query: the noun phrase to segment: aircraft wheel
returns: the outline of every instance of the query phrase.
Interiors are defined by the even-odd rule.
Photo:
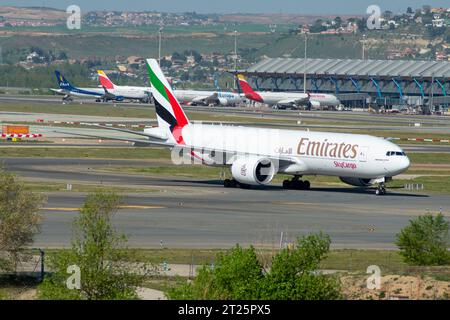
[[[296,181],[293,181],[294,189],[300,190],[304,190],[304,182],[300,180]]]
[[[227,188],[231,188],[231,180],[229,179],[225,179],[224,182],[224,187]]]
[[[283,188],[286,189],[290,189],[291,187],[291,181],[289,180],[284,180],[283,183]]]
[[[303,182],[304,186],[304,190],[310,190],[311,187],[311,183],[309,181],[305,181]]]

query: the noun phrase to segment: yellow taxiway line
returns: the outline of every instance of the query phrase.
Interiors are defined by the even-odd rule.
[[[135,209],[139,210],[154,209],[163,209],[167,207],[161,206],[153,206],[133,205],[123,205],[118,207],[120,208],[118,209]],[[80,209],[81,208],[69,207],[43,207],[45,208],[41,208],[41,210],[52,211],[63,211],[70,212],[79,211]]]

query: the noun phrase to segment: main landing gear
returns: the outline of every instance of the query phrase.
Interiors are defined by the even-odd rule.
[[[225,179],[224,182],[224,187],[227,188],[233,188],[250,189],[251,187],[252,186],[245,184],[243,184],[233,179]]]
[[[310,190],[311,186],[310,182],[306,180],[304,181],[300,180],[301,177],[300,176],[296,176],[291,180],[284,180],[283,183],[283,188],[286,189],[305,190]]]
[[[379,183],[375,192],[376,195],[386,195],[386,191],[385,184],[383,181],[383,183]]]

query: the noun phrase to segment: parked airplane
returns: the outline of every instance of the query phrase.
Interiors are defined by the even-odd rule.
[[[207,91],[185,90],[174,90],[174,94],[176,98],[184,103],[188,103],[191,105],[210,105],[210,104],[227,106],[231,105],[235,105],[241,102],[241,97],[239,94],[231,92],[215,91]]]
[[[169,84],[155,59],[147,59],[152,92],[155,102],[158,127],[147,128],[142,132],[105,127],[108,129],[135,134],[146,138],[142,139],[107,138],[129,141],[141,146],[156,146],[173,148],[172,156],[178,161],[177,155],[182,154],[191,161],[207,165],[230,167],[232,178],[224,181],[224,187],[235,187],[248,188],[252,186],[269,184],[276,174],[287,174],[293,176],[293,180],[285,180],[282,185],[286,189],[310,189],[310,182],[301,180],[302,176],[316,175],[336,176],[349,185],[366,187],[377,184],[376,195],[386,194],[385,182],[408,169],[410,161],[401,148],[389,141],[374,136],[323,132],[314,132],[221,125],[203,125],[199,123],[190,123]]]
[[[100,88],[79,88],[72,86],[70,82],[66,80],[64,76],[58,71],[55,71],[55,73],[59,87],[59,89],[49,89],[58,94],[64,95],[63,101],[71,101],[73,97],[91,98],[95,98],[98,100],[104,100],[111,97],[108,93],[106,89]]]
[[[280,107],[280,108],[291,107],[296,108],[300,105],[304,105],[309,108],[307,109],[325,107],[336,107],[340,105],[340,102],[336,96],[330,94],[312,93],[279,92],[269,92],[265,91],[261,92],[255,92],[251,86],[248,83],[243,75],[238,75],[239,83],[246,97],[251,100],[258,102]]]
[[[131,100],[138,100],[144,103],[148,103],[150,101],[151,91],[150,87],[128,86],[119,86],[114,84],[105,73],[104,71],[98,69],[99,80],[103,88],[107,90],[112,94],[123,97],[124,99]]]
[[[176,98],[184,102],[189,103],[192,105],[204,105],[206,106],[210,104],[221,105],[233,105],[240,102],[241,98],[239,95],[231,92],[213,91],[180,90],[174,90]],[[123,96],[127,99],[138,99],[145,102],[151,94],[151,89],[148,87],[142,87],[120,86],[115,85],[107,76],[103,71],[99,70],[98,73],[101,84],[104,88],[108,89],[109,92]]]

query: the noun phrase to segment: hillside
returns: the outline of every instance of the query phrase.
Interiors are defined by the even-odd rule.
[[[48,21],[62,20],[67,18],[67,15],[65,11],[63,11],[51,8],[29,7],[0,6],[0,16],[8,19],[29,20],[50,20]]]

